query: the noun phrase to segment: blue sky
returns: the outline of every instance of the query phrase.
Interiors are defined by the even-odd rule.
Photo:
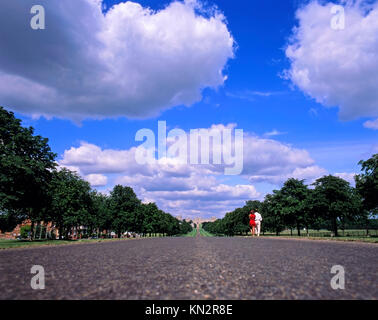
[[[141,6],[133,18],[107,13],[110,7],[116,13],[121,12],[118,1],[111,0],[102,2],[109,28],[93,24],[93,35],[103,28],[110,31],[104,35],[108,56],[119,50],[113,61],[105,60],[106,65],[120,69],[109,92],[125,80],[128,87],[133,86],[143,95],[144,86],[152,88],[151,100],[136,99],[134,110],[128,105],[134,105],[126,94],[116,101],[112,100],[118,89],[106,97],[107,91],[101,92],[102,104],[97,104],[96,93],[108,84],[101,83],[94,91],[90,86],[83,88],[80,82],[75,86],[72,80],[65,82],[65,78],[80,79],[87,69],[81,67],[86,59],[78,55],[85,47],[82,43],[87,33],[92,35],[92,23],[84,25],[82,39],[70,33],[81,23],[70,21],[54,3],[42,1],[46,11],[46,30],[18,32],[15,37],[34,37],[43,44],[40,49],[45,60],[23,56],[13,57],[12,49],[33,45],[22,41],[16,45],[5,37],[3,27],[0,33],[1,47],[9,50],[9,55],[0,54],[0,75],[9,76],[16,86],[26,79],[36,94],[31,97],[16,93],[12,96],[4,78],[0,81],[0,104],[11,110],[28,125],[33,126],[38,134],[47,137],[61,164],[77,170],[98,189],[107,192],[117,183],[130,184],[144,201],[154,201],[165,210],[176,215],[217,217],[253,198],[262,199],[266,193],[280,186],[290,175],[310,182],[324,174],[337,174],[352,181],[353,175],[359,171],[358,161],[378,152],[378,125],[374,122],[378,115],[378,101],[373,89],[378,89],[377,77],[366,73],[366,69],[377,75],[378,30],[376,24],[363,31],[362,19],[374,18],[361,12],[361,4],[350,1],[345,4],[346,27],[337,34],[325,23],[333,18],[329,10],[331,2],[297,1],[235,1],[181,2],[180,10],[197,12],[195,18],[188,15],[186,22],[179,26],[182,34],[168,33],[176,45],[189,49],[179,51],[183,58],[169,64],[170,44],[161,40],[161,45],[168,45],[164,51],[148,45],[148,40],[143,47],[143,31],[138,24],[138,14],[147,14],[146,23],[154,23],[153,17],[159,12],[167,12],[167,17],[158,27],[162,30],[175,28],[174,13],[168,14],[171,1],[137,1]],[[196,128],[210,128],[214,125],[234,124],[250,137],[244,141],[246,173],[236,176],[227,176],[214,172],[205,175],[200,168],[191,168],[186,180],[180,178],[183,168],[179,166],[176,176],[160,168],[158,164],[145,174],[121,159],[114,169],[94,161],[89,165],[87,160],[93,155],[116,157],[129,156],[126,152],[139,145],[134,139],[136,132],[143,127],[156,131],[159,120],[167,121],[168,128],[181,128],[187,132]],[[187,82],[199,88],[200,96],[195,98],[194,91],[176,104],[167,103],[158,94],[156,100],[162,99],[154,108],[153,94],[170,86],[176,90],[174,81],[152,71],[147,84],[130,78],[129,63],[139,65],[139,60],[147,59],[137,71],[144,72],[143,65],[159,70],[159,63],[166,63],[167,72],[192,77]],[[208,43],[201,38],[198,43],[191,31],[198,16],[206,20],[204,36],[208,37]],[[39,68],[28,72],[19,70],[15,67],[28,61],[35,61]],[[359,43],[353,44],[349,39],[356,30],[367,36]],[[50,37],[50,29],[59,30],[57,37],[64,37],[58,46]],[[88,18],[88,6],[77,9],[77,17]],[[218,68],[228,77],[225,81],[212,75]],[[197,60],[194,45],[201,49],[205,52]],[[70,100],[70,96],[82,89],[79,100]],[[9,0],[10,17],[18,13]],[[329,49],[329,43],[336,43],[341,52]],[[92,73],[102,68],[94,63],[89,66]],[[137,33],[141,42],[133,42],[128,39]],[[126,61],[122,58],[134,50],[138,52]],[[378,13],[377,4],[373,1],[371,15]],[[362,60],[355,60],[355,55],[348,57],[348,52],[358,53]],[[225,19],[214,15],[214,4]],[[186,62],[193,58],[195,62],[188,71]],[[211,26],[210,18],[218,22],[214,30]],[[317,47],[312,47],[307,38],[313,38]],[[294,43],[293,52],[288,54],[287,47]],[[137,28],[132,32],[126,32],[126,26]],[[181,183],[186,186],[181,193],[177,185]],[[87,98],[96,105],[82,104]],[[79,71],[71,65],[76,58]],[[94,40],[89,45],[92,49],[98,47]],[[354,66],[349,69],[344,64],[349,61]],[[61,70],[73,68],[72,74]],[[374,54],[363,59],[369,50]],[[293,32],[294,25],[298,27],[300,32]],[[58,17],[53,23],[49,15]],[[301,76],[306,69],[308,79]],[[165,88],[158,88],[160,80]],[[198,10],[200,2],[205,6]],[[285,70],[290,72],[284,79]],[[182,103],[187,98],[188,106]],[[228,45],[231,38],[234,45]]]

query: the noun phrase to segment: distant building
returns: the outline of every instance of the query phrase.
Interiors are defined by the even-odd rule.
[[[17,238],[20,234],[21,225],[19,225],[11,232],[1,232],[0,230],[0,239],[13,239]]]
[[[213,222],[217,220],[217,218],[216,217],[206,218],[198,218],[200,217],[193,219],[193,222],[197,225],[207,222]]]
[[[21,228],[25,226],[31,225],[31,221],[30,220],[26,220],[20,224],[16,226],[14,230],[10,232],[0,232],[0,239],[15,239],[21,235]]]
[[[25,226],[30,226],[32,222],[28,219],[17,225],[13,231],[9,232],[4,232],[4,233],[0,231],[0,239],[16,239],[21,236],[21,228]],[[46,228],[47,233],[55,232],[56,236],[60,235],[59,234],[58,231],[55,227],[50,221],[46,225],[43,221],[42,223],[41,223],[45,229]],[[36,231],[37,225],[36,223],[34,226],[34,230]],[[38,237],[38,234],[34,236]]]

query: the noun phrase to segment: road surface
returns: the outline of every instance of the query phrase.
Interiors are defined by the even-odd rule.
[[[378,299],[378,245],[371,244],[281,239],[247,238],[238,237],[228,238],[195,237],[197,238],[157,238],[129,240],[121,241],[6,250],[0,250],[0,299],[249,299]],[[34,265],[42,265],[45,271],[45,290],[33,290],[30,284],[32,276],[30,268]],[[333,265],[342,265],[345,270],[345,289],[333,290],[329,282],[336,275],[330,273]]]

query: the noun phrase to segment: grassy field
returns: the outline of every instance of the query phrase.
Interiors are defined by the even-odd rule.
[[[348,230],[338,230],[338,233],[339,237],[356,237],[360,238],[368,236],[367,235],[366,230],[361,230],[352,229]],[[331,231],[327,230],[309,230],[309,236],[312,237],[331,237]],[[369,230],[369,236],[372,237],[378,237],[378,230]],[[281,232],[280,231],[280,236],[291,236],[290,230],[285,230]],[[306,231],[302,230],[301,231],[301,236],[306,237],[307,237],[307,235]],[[294,234],[292,236],[297,236],[297,230],[293,230],[292,234]],[[265,235],[270,235],[275,236],[275,233],[265,233]]]
[[[0,249],[22,248],[25,247],[48,246],[63,245],[72,244],[104,242],[105,241],[112,241],[129,240],[134,238],[113,238],[111,239],[91,239],[69,240],[36,240],[32,241],[24,240],[4,239],[0,239]],[[197,235],[197,231],[194,228],[191,232],[185,235],[181,235],[184,237],[194,237]],[[137,239],[150,238],[163,237],[163,234],[154,234],[150,236],[148,235],[142,238],[136,238]]]
[[[302,239],[319,240],[340,241],[357,242],[378,243],[378,238],[371,237],[351,237],[353,236],[345,237],[308,237],[300,236],[280,235],[282,236],[264,235],[266,236],[260,235],[263,237],[285,238],[292,239]]]
[[[191,232],[181,236],[185,237],[196,237],[197,233],[197,230],[195,229],[194,228]]]
[[[33,241],[23,240],[16,240],[0,239],[0,249],[20,248],[25,247],[46,246],[65,245],[69,244],[92,243],[108,241],[111,241],[128,240],[128,238],[122,238],[122,239],[115,238],[113,239],[92,239],[70,240],[37,240]]]
[[[208,232],[202,228],[202,223],[199,228],[200,235],[206,237],[213,237],[214,235]]]
[[[373,243],[378,243],[378,230],[369,230],[369,235],[368,237],[365,230],[344,230],[344,233],[342,230],[338,230],[339,236],[335,237],[331,236],[331,231],[327,230],[309,230],[308,237],[305,231],[301,231],[301,236],[298,236],[296,230],[293,230],[293,234],[292,236],[290,230],[285,230],[278,235],[273,233],[269,233],[261,234],[261,236],[266,237],[288,238],[299,239],[323,240],[342,241],[353,241]],[[250,236],[250,232],[248,235]]]
[[[330,237],[331,232],[326,230],[320,231],[310,231],[308,238],[304,232],[299,238],[294,231],[292,237],[289,230],[284,230],[278,237],[274,234],[266,233],[261,237],[289,238],[294,239],[326,240],[339,241],[355,241],[373,243],[378,243],[377,229],[369,231],[371,237],[366,237],[366,231],[363,236],[358,236],[363,234],[364,230],[348,230],[343,233],[349,235],[342,237],[342,230],[339,237]],[[129,240],[134,238],[115,238],[113,239],[92,239],[70,240],[37,240],[33,241],[0,239],[0,249],[5,249],[29,247],[62,245],[86,243],[95,243],[109,241]],[[200,224],[199,229],[200,235],[206,237],[212,237],[215,236],[202,228]],[[186,237],[196,237],[197,233],[197,229],[193,229],[190,233],[181,236]],[[250,236],[249,232],[248,236]],[[322,236],[315,236],[320,235]]]

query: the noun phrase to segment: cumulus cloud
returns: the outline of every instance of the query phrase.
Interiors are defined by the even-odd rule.
[[[269,137],[277,136],[279,135],[283,135],[287,133],[288,132],[281,132],[275,129],[273,130],[265,133],[264,136]]]
[[[355,179],[356,173],[348,173],[345,172],[341,173],[336,173],[333,175],[343,179],[347,181],[352,185],[354,186],[355,184]]]
[[[349,120],[361,117],[378,117],[378,2],[343,0],[345,11],[345,27],[341,31],[331,27],[331,22],[336,16],[330,11],[334,4],[315,1],[311,1],[299,9],[295,14],[299,24],[294,28],[290,42],[286,49],[286,55],[291,63],[291,67],[285,73],[286,78],[291,80],[299,89],[326,107],[339,107],[339,117],[343,120]]]
[[[373,129],[374,130],[378,130],[378,118],[374,120],[370,120],[363,123],[365,124],[363,124],[365,128]]]
[[[247,178],[253,183],[260,182],[266,182],[277,185],[281,184],[287,179],[291,177],[309,180],[316,178],[324,172],[322,168],[315,166],[315,162],[311,157],[307,150],[295,148],[293,146],[271,139],[267,139],[245,133],[244,140],[244,169],[242,175]]]
[[[84,176],[84,179],[88,181],[93,187],[98,187],[107,185],[108,180],[106,176],[101,174],[91,174]]]
[[[220,216],[238,206],[242,206],[246,200],[259,198],[261,194],[256,189],[246,181],[246,185],[227,185],[218,181],[216,177],[220,175],[216,170],[212,171],[210,166],[182,164],[175,159],[167,158],[157,159],[145,165],[138,164],[135,160],[135,147],[125,150],[102,149],[95,145],[84,142],[78,147],[73,147],[65,151],[59,163],[60,166],[76,171],[93,185],[102,185],[109,180],[111,185],[119,184],[131,186],[144,202],[155,202],[163,209],[174,214],[179,214],[191,217],[202,215],[208,217],[215,215]],[[111,177],[105,181],[105,174]],[[175,207],[179,203],[181,207]]]
[[[64,152],[59,162],[60,166],[69,168],[78,172],[91,183],[111,188],[114,184],[121,184],[133,187],[139,197],[145,202],[154,201],[162,208],[171,213],[194,217],[199,215],[214,216],[220,217],[227,212],[243,205],[246,200],[261,199],[263,195],[256,188],[253,184],[260,182],[267,182],[275,185],[279,185],[289,178],[305,179],[309,183],[326,174],[326,170],[316,165],[308,152],[274,140],[262,138],[248,133],[244,133],[244,143],[243,170],[237,183],[227,180],[224,174],[225,164],[198,164],[183,163],[177,158],[163,157],[142,165],[135,161],[136,146],[126,150],[104,149],[91,143],[83,142],[77,147],[72,147]],[[225,125],[219,124],[206,129],[210,132],[227,129],[237,129],[236,123]],[[209,152],[219,150],[222,146],[214,142],[209,147]],[[168,139],[168,146],[172,141]],[[234,143],[233,148],[239,145]]]
[[[288,179],[293,178],[300,180],[305,180],[305,183],[310,184],[314,182],[317,179],[327,174],[327,170],[318,166],[311,166],[307,167],[301,168],[296,168],[292,170],[287,171],[286,173],[266,175],[263,174],[259,175],[253,175],[248,178],[252,183],[261,182],[268,182],[276,185],[280,185]]]
[[[30,2],[25,0],[3,0],[1,12],[7,12],[0,21],[0,104],[25,114],[63,117],[72,119],[113,117],[120,116],[143,118],[156,115],[162,110],[183,104],[189,106],[201,99],[201,90],[206,87],[215,88],[223,84],[226,78],[224,71],[227,61],[234,56],[234,41],[223,15],[215,9],[204,9],[198,1],[173,2],[160,11],[155,11],[130,1],[114,5],[103,15],[100,0],[72,0],[58,1],[42,0],[37,3],[43,5],[46,13],[46,29],[35,31],[30,28]]]
[[[256,100],[256,97],[265,98],[284,94],[286,92],[280,91],[259,91],[247,90],[244,90],[236,92],[231,92],[227,91],[225,96],[236,99],[245,100],[252,102]]]

